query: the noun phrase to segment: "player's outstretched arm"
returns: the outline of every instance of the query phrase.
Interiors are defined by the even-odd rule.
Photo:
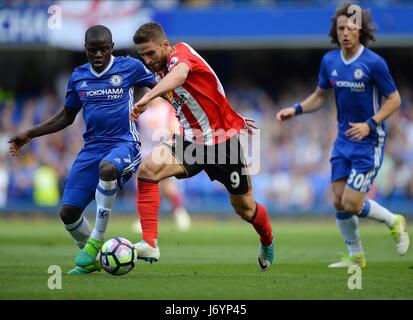
[[[326,101],[327,101],[331,91],[330,89],[323,89],[318,86],[315,91],[302,102],[295,105],[294,107],[284,108],[279,111],[276,116],[276,119],[281,122],[289,119],[293,117],[302,113],[309,113],[314,112],[321,108]]]
[[[12,156],[18,156],[20,149],[26,144],[30,142],[33,138],[52,133],[59,131],[63,129],[73,123],[79,110],[80,109],[76,109],[65,107],[58,113],[48,120],[32,128],[25,131],[14,136],[8,141],[10,144],[10,152]]]
[[[377,126],[389,117],[400,108],[401,100],[399,93],[396,91],[389,95],[378,113],[376,113],[373,117],[369,118],[366,122],[355,123],[349,122],[350,127],[345,133],[347,137],[351,138],[352,140],[359,141],[370,134],[371,131],[375,130]]]
[[[181,62],[174,67],[156,86],[147,93],[135,104],[131,114],[131,118],[135,121],[141,113],[145,111],[149,102],[158,97],[162,96],[176,88],[182,85],[185,81],[187,77],[190,70],[189,66],[185,63]]]

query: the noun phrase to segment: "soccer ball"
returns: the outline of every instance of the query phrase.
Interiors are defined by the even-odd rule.
[[[132,243],[128,240],[124,238],[120,237],[116,237],[109,240],[104,243],[101,249],[100,262],[104,270],[113,275],[123,275],[129,272],[134,268],[137,257],[137,253]]]

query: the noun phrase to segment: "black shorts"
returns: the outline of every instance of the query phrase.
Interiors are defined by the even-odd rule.
[[[176,178],[188,178],[194,176],[203,170],[207,173],[211,181],[216,180],[222,183],[226,188],[230,194],[237,195],[243,195],[248,194],[251,190],[251,181],[249,176],[242,146],[239,141],[239,136],[235,135],[226,141],[215,145],[206,145],[194,143],[184,140],[182,136],[173,134],[172,145],[166,142],[163,143],[168,146],[177,160],[178,160],[185,170],[186,174]]]

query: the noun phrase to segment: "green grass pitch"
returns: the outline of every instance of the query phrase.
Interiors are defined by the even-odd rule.
[[[258,238],[250,225],[241,221],[195,220],[192,229],[185,233],[177,231],[173,223],[162,218],[160,224],[160,236],[161,260],[153,265],[139,260],[133,271],[125,276],[115,277],[103,271],[85,276],[69,276],[65,274],[72,266],[77,250],[73,242],[56,217],[50,220],[0,220],[0,299],[211,299],[215,300],[238,299],[413,299],[413,248],[405,257],[399,257],[386,227],[382,224],[363,222],[360,227],[367,258],[367,268],[362,271],[362,290],[350,290],[347,285],[349,276],[346,269],[329,270],[326,265],[337,260],[339,252],[345,252],[344,244],[333,220],[291,221],[272,219],[276,234],[276,264],[267,272],[258,271],[256,260]],[[131,232],[132,216],[119,218],[111,217],[107,238],[120,235],[134,242],[140,240],[140,236]],[[50,290],[47,285],[49,275],[47,271],[50,265],[59,265],[63,270],[62,290]]]

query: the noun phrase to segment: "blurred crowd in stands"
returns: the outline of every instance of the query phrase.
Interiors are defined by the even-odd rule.
[[[244,7],[248,6],[261,7],[271,7],[288,6],[292,7],[329,6],[339,6],[344,2],[341,0],[138,0],[146,7],[151,7],[159,9],[167,9],[175,7],[197,8],[220,7]],[[29,7],[41,7],[59,2],[59,0],[0,0],[0,7],[19,7],[24,6]],[[411,4],[413,0],[360,0],[352,2],[365,6],[373,5],[378,6],[400,5],[407,4]]]
[[[297,80],[290,90],[282,91],[276,99],[259,87],[238,82],[224,84],[230,102],[237,111],[244,115],[255,119],[260,128],[261,144],[261,165],[259,175],[253,177],[256,198],[272,208],[283,209],[308,209],[331,204],[329,158],[332,144],[336,135],[336,114],[333,100],[320,111],[299,117],[282,125],[276,122],[275,115],[279,108],[290,105],[303,98],[315,88]],[[24,201],[42,206],[54,206],[58,205],[66,175],[83,143],[81,132],[85,129],[80,112],[73,125],[58,133],[35,139],[23,149],[21,155],[13,160],[9,155],[7,140],[16,132],[24,130],[49,118],[61,108],[64,95],[66,75],[62,75],[62,81],[56,81],[56,88],[45,91],[36,96],[26,96],[5,91],[0,88],[0,207]],[[399,90],[402,96],[402,110],[388,119],[388,138],[383,166],[370,195],[378,199],[408,199],[413,197],[413,104],[413,89],[411,85],[399,84]],[[227,196],[222,186],[216,182],[211,185],[206,174],[201,174],[186,182],[181,182],[187,204],[196,204],[204,199],[227,200]],[[121,193],[119,198],[133,203],[135,184],[134,178]]]

